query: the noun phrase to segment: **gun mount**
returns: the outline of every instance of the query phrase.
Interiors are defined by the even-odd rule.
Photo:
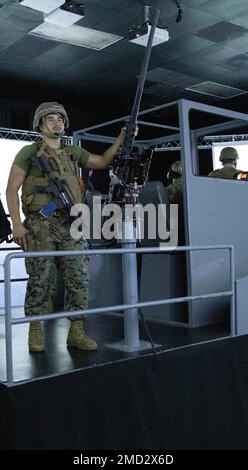
[[[134,150],[130,156],[117,155],[114,161],[112,169],[110,172],[110,176],[111,180],[109,194],[109,199],[121,205],[123,203],[136,203],[140,188],[144,186],[147,180],[153,152],[153,150],[149,148],[145,148],[142,153]]]

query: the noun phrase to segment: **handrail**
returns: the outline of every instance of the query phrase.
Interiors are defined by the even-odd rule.
[[[15,247],[9,248],[11,247],[6,247],[2,248],[1,246],[0,251],[0,252],[3,251],[3,252],[8,251],[21,251],[21,248],[19,247]],[[24,282],[28,280],[28,277],[24,277],[26,278],[11,278],[11,282]],[[5,282],[4,278],[2,279],[0,279],[0,284],[4,283]]]
[[[232,245],[212,245],[208,246],[182,246],[173,248],[171,247],[161,246],[153,248],[124,248],[108,249],[72,250],[29,252],[15,253],[9,253],[6,257],[4,263],[5,301],[5,305],[6,319],[5,323],[6,337],[6,362],[7,382],[8,386],[13,384],[13,362],[12,339],[12,325],[17,324],[33,322],[43,320],[52,320],[56,318],[74,317],[80,314],[91,314],[133,309],[149,306],[162,305],[174,303],[227,296],[231,296],[231,336],[235,335],[236,330],[235,325],[235,313],[234,309],[235,305],[234,270],[234,250]],[[230,274],[230,290],[205,294],[166,299],[154,301],[110,306],[69,312],[59,312],[52,314],[25,317],[23,318],[12,318],[11,311],[11,275],[10,264],[12,260],[17,258],[44,257],[80,256],[85,255],[89,256],[102,254],[105,255],[119,254],[140,253],[156,253],[198,251],[217,250],[216,249],[229,250]]]

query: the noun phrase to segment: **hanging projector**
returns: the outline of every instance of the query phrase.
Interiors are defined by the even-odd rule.
[[[128,37],[129,41],[138,44],[142,45],[146,47],[147,45],[150,32],[152,26],[146,22],[139,26],[135,27],[136,26],[131,26],[128,31]],[[162,28],[156,27],[152,46],[155,46],[164,42],[167,42],[170,38],[168,30],[166,28]]]
[[[146,47],[148,43],[149,36],[152,26],[150,19],[150,13],[151,7],[148,5],[144,5],[144,16],[143,23],[138,26],[130,26],[128,32],[128,37],[129,41]],[[153,47],[164,42],[167,42],[170,38],[168,30],[164,28],[156,26],[152,44]]]

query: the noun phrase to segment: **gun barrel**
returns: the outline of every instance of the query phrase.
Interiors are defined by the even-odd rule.
[[[144,87],[146,76],[150,58],[153,40],[157,23],[159,18],[160,10],[156,8],[153,24],[150,32],[147,46],[145,55],[143,61],[141,70],[137,86],[135,97],[130,116],[129,120],[127,124],[127,129],[123,145],[123,154],[131,154],[133,146],[135,128],[137,124],[137,120]]]
[[[137,123],[137,117],[139,112],[140,104],[143,92],[146,76],[150,58],[153,40],[154,38],[156,26],[158,22],[160,11],[159,9],[156,9],[153,24],[149,36],[145,57],[144,57],[140,74],[137,86],[136,93],[131,113],[130,118],[130,123]]]

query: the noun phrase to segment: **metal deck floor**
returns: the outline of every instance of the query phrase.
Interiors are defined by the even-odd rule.
[[[105,315],[91,315],[86,320],[87,333],[98,341],[98,350],[93,352],[81,351],[75,348],[67,348],[66,339],[69,326],[69,321],[65,319],[54,320],[45,322],[43,326],[45,339],[46,349],[44,353],[29,353],[27,344],[28,330],[28,324],[13,325],[12,329],[13,337],[13,358],[14,382],[36,379],[41,377],[66,373],[74,370],[100,366],[106,364],[129,359],[153,353],[151,348],[131,353],[111,348],[111,343],[123,340],[124,334],[123,317],[118,315],[103,314]],[[229,331],[226,325],[214,325],[191,329],[154,322],[148,322],[153,341],[159,345],[158,351],[169,350],[229,336]],[[6,361],[4,315],[0,315],[0,353],[1,357],[0,368],[0,382],[4,382],[6,378]],[[140,327],[140,339],[150,341],[141,322]],[[22,309],[14,308],[13,314],[22,316]]]

